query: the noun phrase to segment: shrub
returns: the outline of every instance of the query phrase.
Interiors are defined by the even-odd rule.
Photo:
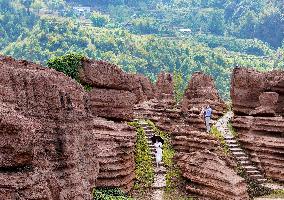
[[[132,198],[128,198],[126,194],[122,192],[119,188],[96,188],[98,189],[94,189],[93,194],[94,200],[133,200]]]
[[[94,11],[91,16],[90,19],[95,27],[104,27],[106,25],[110,22],[110,20],[109,16],[101,14],[102,13],[96,12]]]
[[[47,61],[47,63],[48,67],[52,68],[58,71],[62,72],[68,76],[74,79],[78,80],[78,77],[79,69],[82,65],[82,61],[84,58],[84,56],[78,53],[68,53],[67,55],[52,58]]]

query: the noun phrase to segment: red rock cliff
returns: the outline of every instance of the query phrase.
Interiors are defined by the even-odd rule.
[[[54,70],[24,61],[18,61],[5,57],[1,57],[0,64],[1,75],[0,80],[0,133],[2,137],[0,144],[0,199],[10,200],[19,199],[33,200],[38,199],[80,199],[84,200],[91,199],[91,190],[95,185],[112,186],[116,185],[128,191],[133,180],[134,160],[130,154],[134,152],[135,132],[124,124],[116,124],[108,122],[104,119],[95,118],[90,111],[88,94],[84,90],[77,82]],[[119,160],[115,161],[122,164],[116,175],[114,173],[115,169],[109,171],[103,168],[104,164],[100,159],[104,156],[109,158],[108,163],[115,163],[113,154],[118,154]],[[112,137],[111,142],[104,142],[113,146],[111,152],[99,156],[101,140],[106,137]],[[126,151],[130,153],[128,156],[120,155],[120,151]],[[106,179],[110,179],[119,183],[102,182]],[[118,176],[127,178],[117,180]],[[105,171],[109,174],[106,178]]]
[[[258,72],[252,69],[240,68],[235,68],[232,78],[231,95],[233,105],[233,109],[236,115],[233,121],[233,125],[238,133],[239,140],[251,158],[256,164],[265,174],[267,178],[271,178],[280,181],[284,181],[284,139],[283,135],[284,131],[284,112],[284,71],[276,71],[265,73]]]

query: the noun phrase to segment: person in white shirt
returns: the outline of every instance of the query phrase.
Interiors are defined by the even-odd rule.
[[[160,162],[161,164],[162,158],[162,143],[157,140],[156,141],[154,145],[154,146],[156,149],[155,158],[156,156],[156,165],[158,169]]]

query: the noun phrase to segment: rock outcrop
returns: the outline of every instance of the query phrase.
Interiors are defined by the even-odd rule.
[[[284,101],[284,71],[275,71],[267,73],[262,73],[251,69],[239,68],[235,68],[232,78],[231,95],[235,117],[233,121],[233,126],[238,133],[238,137],[241,144],[249,155],[251,159],[266,176],[267,177],[279,181],[284,181],[284,168],[283,170],[284,161],[283,157],[284,153],[284,140],[283,136],[284,130],[284,121],[283,117]]]
[[[195,152],[189,154],[185,154],[181,155],[178,159],[178,165],[180,168],[183,176],[192,182],[187,184],[186,189],[192,193],[197,194],[202,199],[230,200],[232,199],[237,200],[242,200],[249,199],[246,189],[246,184],[244,179],[236,175],[235,171],[229,168],[223,160],[219,159],[217,155],[207,150],[203,151]]]
[[[133,133],[134,129],[124,124],[115,123],[110,121],[100,120],[95,120],[95,124],[93,133],[95,134],[96,140],[98,143],[98,152],[97,157],[100,164],[100,168],[97,181],[96,182],[96,187],[117,187],[121,188],[125,191],[129,191],[133,186],[135,175],[134,168],[135,170],[134,157],[136,137]]]
[[[92,188],[103,181],[105,176],[100,157],[102,139],[110,137],[112,153],[118,155],[121,151],[134,152],[133,145],[135,138],[135,132],[126,125],[118,124],[94,117],[90,111],[89,96],[77,82],[54,70],[24,61],[19,61],[6,57],[1,57],[0,64],[1,75],[0,80],[0,133],[2,137],[0,144],[0,199],[23,199],[27,200],[44,199],[50,200],[55,199],[91,199]],[[119,176],[127,176],[127,180],[119,180],[119,187],[127,190],[131,184],[131,176],[134,169],[134,158],[121,156],[118,162],[122,165],[131,162],[131,166],[124,166],[116,170]],[[115,162],[115,158],[110,155],[108,163]],[[117,181],[115,176],[109,172],[109,178]],[[112,186],[113,184],[106,182],[103,186]],[[105,146],[109,143],[105,141]]]
[[[260,97],[264,92],[273,92],[278,93],[278,100],[276,104],[276,111],[278,115],[284,115],[284,71],[274,71],[267,73],[262,73],[257,71],[253,69],[241,68],[235,68],[233,73],[231,87],[231,95],[233,107],[233,111],[238,115],[248,115],[257,108],[261,106]],[[272,98],[275,100],[275,97]]]
[[[246,184],[243,179],[239,177],[235,171],[236,164],[231,155],[225,155],[219,141],[211,135],[207,134],[203,118],[200,114],[202,107],[206,105],[208,98],[214,110],[215,118],[219,116],[225,109],[225,104],[219,97],[214,85],[213,79],[200,73],[196,73],[190,83],[184,99],[183,113],[179,108],[174,108],[165,102],[163,107],[158,105],[163,101],[155,99],[143,103],[136,106],[135,110],[137,118],[145,118],[154,121],[157,127],[162,130],[170,133],[172,140],[172,144],[177,153],[176,160],[178,165],[181,169],[183,177],[188,180],[186,184],[186,190],[202,199],[248,199],[248,195],[246,189]],[[167,79],[165,75],[161,75],[157,84],[162,88],[167,87],[169,83],[161,80]],[[167,94],[173,94],[173,86],[165,89],[160,90]],[[168,95],[157,95],[162,99]]]
[[[222,99],[220,98],[214,83],[214,81],[211,76],[203,74],[202,72],[197,72],[192,75],[191,79],[188,84],[182,103],[182,112],[186,113],[191,112],[195,112],[193,113],[199,114],[204,107],[209,104],[212,107],[213,111],[213,117],[216,118],[220,117],[224,112],[226,110],[226,106]]]
[[[79,78],[82,83],[94,88],[90,91],[91,105],[91,110],[94,115],[111,119],[120,120],[129,120],[129,121],[133,119],[133,110],[134,104],[153,98],[153,87],[149,79],[140,75],[129,74],[124,72],[119,68],[115,65],[102,61],[98,61],[84,60],[82,66],[82,67],[79,71]]]
[[[173,108],[175,104],[174,89],[174,84],[173,75],[169,73],[163,72],[162,72],[158,75],[156,85],[154,89],[155,93],[155,96],[158,101],[157,108],[162,108],[171,109]]]

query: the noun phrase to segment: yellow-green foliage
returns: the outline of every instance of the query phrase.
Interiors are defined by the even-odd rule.
[[[164,141],[163,148],[163,158],[164,166],[165,166],[167,170],[166,177],[166,190],[170,190],[175,188],[177,183],[177,180],[181,177],[180,172],[177,166],[175,166],[173,160],[175,153],[175,152],[171,144],[171,139],[169,134],[160,130],[156,127],[154,123],[149,120],[147,122],[150,127],[151,127],[155,134],[160,136]]]
[[[228,123],[228,127],[231,132],[234,136],[234,137],[238,137],[238,135],[234,128],[233,127],[231,123]]]
[[[151,152],[148,144],[146,135],[144,131],[139,125],[139,124],[135,122],[132,122],[128,124],[136,128],[137,138],[135,148],[135,165],[136,163],[135,171],[136,179],[134,187],[134,189],[138,189],[142,188],[149,187],[151,186],[154,180],[154,170],[152,161]]]
[[[284,198],[284,189],[279,189],[281,190],[275,190],[269,195],[266,197],[275,198]]]
[[[229,152],[229,149],[227,144],[224,139],[224,138],[220,132],[218,130],[216,126],[212,126],[210,133],[216,138],[220,141],[222,147],[225,154],[226,156]]]

